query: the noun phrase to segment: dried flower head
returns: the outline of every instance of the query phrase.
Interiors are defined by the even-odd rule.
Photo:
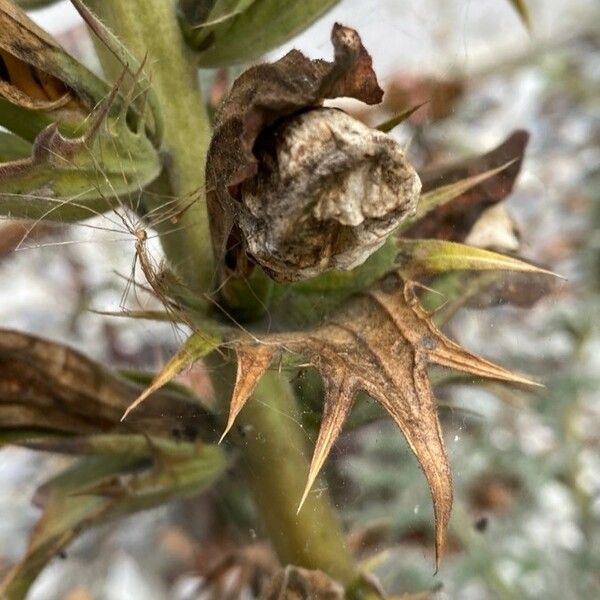
[[[414,210],[420,189],[419,179],[396,142],[383,133],[366,127],[339,110],[321,108],[325,98],[353,97],[369,104],[380,103],[383,94],[372,68],[372,61],[355,30],[336,24],[331,32],[335,55],[334,61],[310,60],[297,51],[292,51],[276,63],[254,66],[239,77],[218,111],[207,163],[207,174],[213,243],[222,267],[239,276],[245,276],[254,263],[259,263],[275,279],[287,281],[311,277],[331,268],[352,269],[380,247],[397,224]]]
[[[259,139],[254,151],[260,163],[257,175],[242,184],[240,199],[246,210],[240,212],[239,224],[250,254],[277,280],[292,280],[312,277],[330,268],[351,269],[360,264],[382,245],[401,220],[414,211],[420,190],[420,180],[411,165],[406,161],[401,147],[388,135],[368,127],[338,109],[321,108],[308,111],[287,119]]]

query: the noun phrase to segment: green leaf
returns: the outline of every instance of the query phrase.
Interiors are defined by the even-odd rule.
[[[56,41],[9,0],[0,1],[0,124],[33,144],[31,156],[14,158],[0,165],[0,215],[22,218],[70,221],[87,218],[120,205],[128,196],[153,181],[162,170],[157,149],[160,138],[160,113],[150,86],[138,62],[127,63],[120,79],[112,88],[65,52]],[[89,22],[94,31],[104,31],[91,16]],[[138,73],[132,73],[128,65],[136,65]],[[123,50],[123,61],[130,56]]]
[[[194,47],[199,49],[210,43],[212,33],[216,27],[225,23],[245,11],[256,0],[213,0],[210,4],[199,0],[180,0],[178,9],[182,25],[190,39],[193,39]]]
[[[38,429],[34,428],[17,428],[13,429],[0,429],[0,447],[7,445],[11,445],[26,441],[31,441],[41,437],[45,439],[56,436],[60,438],[60,434],[57,434],[49,430]]]
[[[211,28],[210,37],[206,37],[206,28],[201,31],[200,41],[203,45],[198,57],[199,66],[209,68],[248,62],[279,46],[303,30],[333,7],[340,0],[255,0],[244,12]],[[182,25],[192,47],[199,47],[194,36],[193,24]]]
[[[47,436],[35,435],[31,439],[25,438],[19,439],[19,445],[35,450],[78,456],[84,455],[107,456],[120,457],[125,456],[134,459],[150,458],[158,453],[172,457],[190,457],[196,452],[194,444],[182,443],[178,440],[139,434],[107,433],[68,437],[60,436]]]
[[[174,498],[196,493],[209,485],[223,472],[227,465],[226,455],[222,449],[215,445],[195,444],[181,444],[171,452],[159,451],[154,467],[140,473],[127,474],[123,477],[114,475],[85,489],[84,493],[91,493],[113,498],[122,498],[122,505],[115,505],[113,512],[118,515],[148,508],[164,503]]]
[[[113,92],[91,118],[87,131],[77,139],[63,136],[56,124],[50,125],[36,137],[30,158],[0,164],[0,214],[18,218],[70,221],[85,219],[119,206],[123,198],[150,183],[158,176],[162,168],[157,151],[143,131],[131,131],[124,119],[107,118],[117,92]]]
[[[41,130],[48,126],[54,121],[46,114],[27,110],[10,102],[0,95],[0,125],[5,127],[15,134],[29,142],[33,142]],[[68,128],[63,125],[65,131]]]
[[[126,457],[112,458],[108,459],[94,457],[81,460],[72,467],[40,488],[37,493],[35,503],[43,505],[43,514],[32,531],[26,553],[22,560],[11,569],[0,584],[0,597],[15,600],[24,599],[30,586],[41,571],[51,559],[75,537],[77,530],[99,521],[113,503],[110,499],[94,496],[77,496],[73,494],[80,488],[134,465],[136,461]]]
[[[17,136],[7,132],[0,131],[0,163],[10,161],[22,159],[28,157],[31,153],[31,144]]]
[[[153,380],[151,384],[126,410],[121,420],[123,420],[149,396],[157,390],[168,383],[175,377],[185,369],[200,359],[218,348],[224,340],[216,329],[213,331],[198,331],[192,334],[163,368],[160,372]]]
[[[423,274],[441,273],[453,270],[502,271],[514,271],[555,275],[551,272],[522,261],[515,258],[479,248],[445,240],[431,239],[411,240],[401,239],[397,241],[399,253],[397,258],[400,272],[404,277],[408,278]]]
[[[531,22],[529,10],[527,4],[525,0],[508,0],[518,14],[526,28],[531,31]]]
[[[108,27],[80,0],[71,0],[71,2],[89,28],[113,55],[123,68],[122,78],[126,83],[125,103],[132,109],[135,124],[140,130],[142,124],[146,126],[147,132],[156,147],[160,146],[163,133],[163,122],[162,113],[158,97],[144,69],[145,61],[140,62]],[[150,123],[145,122],[149,117]]]
[[[30,586],[47,563],[83,530],[112,518],[153,507],[177,497],[197,492],[211,484],[223,471],[227,464],[225,454],[218,446],[199,444],[182,444],[173,452],[149,439],[139,440],[144,436],[130,436],[136,440],[133,449],[140,450],[142,442],[146,447],[146,454],[156,456],[154,462],[140,460],[138,452],[117,456],[94,456],[81,459],[70,468],[41,487],[36,495],[36,503],[43,508],[43,514],[32,532],[25,557],[8,573],[0,585],[0,597],[15,600],[24,599]],[[145,464],[150,466],[140,471]]]
[[[408,108],[386,121],[377,126],[376,129],[385,133],[387,133],[391,131],[400,124],[409,118],[418,110],[428,102],[424,102],[417,105]]]

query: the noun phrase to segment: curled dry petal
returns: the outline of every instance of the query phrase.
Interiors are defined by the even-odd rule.
[[[420,238],[435,238],[453,241],[463,241],[484,210],[506,198],[512,191],[516,179],[520,172],[529,134],[522,130],[516,130],[498,146],[487,153],[453,164],[425,169],[419,173],[423,186],[423,193],[427,194],[431,191],[498,169],[491,177],[482,177],[481,182],[462,193],[457,197],[427,213],[426,217],[420,220],[403,232],[403,237]]]
[[[438,564],[442,557],[447,526],[452,504],[452,484],[450,470],[434,399],[427,374],[427,364],[432,363],[479,376],[528,385],[534,383],[467,351],[444,336],[433,324],[429,315],[421,308],[411,286],[403,283],[399,276],[392,274],[382,280],[378,288],[348,302],[338,315],[317,328],[301,333],[274,334],[263,339],[261,343],[242,341],[237,344],[238,372],[234,391],[228,428],[251,395],[257,383],[277,355],[283,350],[306,357],[322,376],[326,392],[323,418],[310,468],[304,500],[340,432],[358,392],[364,391],[383,406],[405,435],[425,474],[432,494],[436,524],[436,555]]]

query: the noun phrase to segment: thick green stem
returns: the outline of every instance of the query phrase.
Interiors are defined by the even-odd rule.
[[[308,472],[306,437],[300,423],[291,387],[284,377],[273,373],[266,376],[260,383],[253,397],[240,416],[240,425],[247,435],[238,437],[248,482],[267,530],[282,562],[322,570],[347,585],[357,579],[358,574],[327,492],[313,492],[300,513],[296,513]],[[140,60],[145,57],[164,117],[164,144],[170,154],[169,174],[171,187],[180,197],[204,188],[204,163],[209,140],[209,128],[194,65],[181,37],[176,17],[175,0],[86,0],[89,5]],[[202,293],[209,290],[213,268],[204,194],[186,211],[174,234],[160,236],[165,253],[191,288]],[[224,403],[228,404],[235,375],[232,364],[213,369],[213,378]],[[105,68],[115,76],[119,69],[104,55]]]
[[[146,67],[161,106],[164,123],[164,149],[167,153],[166,165],[171,193],[177,197],[182,211],[177,223],[166,222],[157,228],[166,254],[179,274],[194,291],[205,292],[211,287],[214,271],[212,249],[205,198],[205,163],[210,134],[210,127],[199,85],[198,75],[191,52],[185,44],[176,15],[176,0],[85,0],[88,5],[114,32],[140,61],[145,60]],[[115,79],[123,68],[106,52],[99,48],[104,68]]]
[[[343,533],[326,491],[313,492],[298,515],[297,509],[307,477],[309,463],[305,435],[300,422],[292,389],[284,375],[269,373],[260,382],[252,398],[239,416],[240,434],[234,434],[243,453],[244,470],[262,520],[281,561],[324,571],[347,586],[353,586],[352,598],[374,598],[371,592],[363,592],[358,571],[347,547]],[[89,5],[141,61],[145,57],[164,117],[164,144],[170,155],[169,171],[171,187],[185,205],[185,194],[204,189],[204,164],[210,133],[194,65],[181,37],[175,13],[175,0],[85,0]],[[159,231],[166,257],[178,268],[186,283],[195,291],[204,292],[209,290],[214,270],[204,193],[185,213],[170,236]],[[223,407],[228,407],[236,371],[231,360],[223,364],[222,357],[211,357],[212,378]],[[115,77],[119,70],[105,56],[103,61]]]
[[[331,576],[346,585],[352,584],[358,574],[327,491],[320,488],[311,493],[299,514],[297,509],[307,478],[309,462],[306,434],[302,426],[291,387],[284,374],[269,372],[263,377],[253,395],[238,417],[238,433],[233,435],[237,444],[243,451],[243,464],[246,477],[265,527],[282,563],[288,563],[325,571]],[[230,365],[215,372],[214,382],[221,403],[227,405],[231,394],[232,370]]]

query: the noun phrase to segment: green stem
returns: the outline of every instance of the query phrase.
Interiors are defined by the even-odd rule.
[[[296,513],[308,472],[306,436],[301,426],[291,387],[282,374],[268,373],[261,382],[237,421],[246,435],[236,437],[243,454],[243,465],[248,483],[265,526],[282,563],[322,570],[353,590],[350,597],[364,599],[375,598],[371,591],[365,592],[336,515],[326,492],[313,492],[300,513]],[[164,116],[164,144],[171,156],[169,171],[171,187],[183,201],[184,195],[204,189],[204,165],[210,134],[207,116],[200,92],[197,73],[189,52],[186,48],[177,23],[174,0],[85,0],[88,4],[119,37],[140,61],[145,57]],[[166,256],[194,291],[205,292],[210,289],[214,269],[204,193],[183,216],[174,233],[169,235],[159,231]],[[222,358],[211,357],[212,379],[223,407],[228,405],[235,377],[235,368],[230,360],[223,364]],[[119,71],[106,56],[101,58],[114,77]]]
[[[253,395],[237,418],[237,433],[232,436],[242,450],[244,471],[266,530],[283,564],[295,564],[306,568],[322,570],[345,585],[351,584],[357,577],[357,570],[347,546],[336,514],[331,504],[327,491],[321,490],[311,493],[301,511],[296,513],[308,473],[308,454],[306,433],[303,429],[291,386],[283,374],[270,371],[262,378]],[[213,372],[213,380],[221,405],[228,406],[234,380],[232,364],[223,367],[220,356],[221,368]]]
[[[157,227],[165,253],[178,273],[193,291],[202,292],[209,290],[213,282],[214,266],[205,195],[205,162],[210,136],[210,125],[199,85],[198,75],[191,52],[185,44],[176,15],[176,0],[85,0],[87,4],[124,43],[137,59],[144,62],[160,104],[164,121],[164,149],[167,153],[166,168],[168,175],[168,189],[178,198],[182,212],[177,224],[167,222]],[[115,79],[123,68],[97,43],[101,60],[106,72]],[[147,209],[155,208],[148,204]]]

